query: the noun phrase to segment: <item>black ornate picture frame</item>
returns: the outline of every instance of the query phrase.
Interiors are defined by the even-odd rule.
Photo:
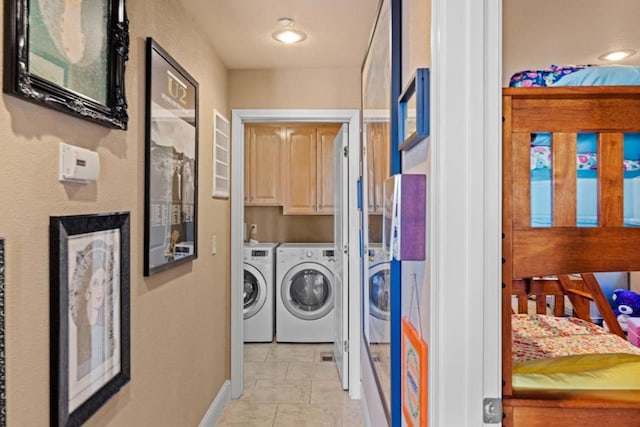
[[[146,100],[145,203],[144,275],[149,276],[193,260],[197,258],[198,158],[198,83],[185,69],[151,38],[147,38],[146,57]]]
[[[84,0],[71,2],[63,0],[4,0],[4,78],[3,89],[5,93],[109,127],[126,130],[128,121],[127,104],[125,93],[125,64],[128,59],[129,43],[129,23],[126,13],[125,0]]]
[[[130,379],[130,212],[96,214],[55,217],[50,217],[50,329],[51,359],[50,374],[51,404],[50,426],[80,426],[125,385]]]

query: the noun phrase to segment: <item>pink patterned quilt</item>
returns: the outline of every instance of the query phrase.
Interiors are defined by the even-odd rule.
[[[573,317],[568,318],[543,315],[512,314],[513,362],[520,362],[574,355],[622,353],[635,354],[640,355],[640,348],[635,347],[625,340],[592,323]]]

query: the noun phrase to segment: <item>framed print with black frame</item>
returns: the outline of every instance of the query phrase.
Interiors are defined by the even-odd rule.
[[[152,39],[147,38],[146,92],[145,209],[144,275],[149,276],[197,258],[198,128],[198,83],[185,69]]]
[[[51,414],[50,425],[55,426],[80,426],[130,380],[130,216],[128,212],[85,215],[50,217],[50,273],[51,327],[50,331],[51,351]]]
[[[3,89],[5,93],[112,128],[126,129],[128,120],[124,75],[129,47],[129,29],[124,0],[4,0],[4,76]]]

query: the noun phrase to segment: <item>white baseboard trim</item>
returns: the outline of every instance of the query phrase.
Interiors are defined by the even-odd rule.
[[[231,385],[230,380],[225,381],[208,409],[198,427],[214,427],[218,418],[219,418],[223,411],[226,405],[230,399],[231,393]]]

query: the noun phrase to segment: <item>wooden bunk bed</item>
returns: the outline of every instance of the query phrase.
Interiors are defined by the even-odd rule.
[[[546,312],[546,295],[556,296],[555,315],[562,315],[564,295],[569,296],[578,317],[589,319],[589,297],[595,301],[612,332],[624,336],[592,272],[640,271],[640,227],[624,227],[623,212],[623,133],[640,131],[640,86],[598,86],[594,87],[561,87],[507,88],[503,90],[503,276],[502,341],[504,427],[597,426],[640,426],[640,402],[601,398],[562,397],[534,397],[520,393],[513,388],[512,295],[518,296],[518,311],[525,310],[531,295],[535,295],[537,313]],[[580,131],[597,133],[598,222],[593,227],[578,227],[576,217],[576,136]],[[531,227],[531,210],[530,154],[532,133],[547,132],[552,133],[552,225],[548,227]],[[581,280],[572,280],[566,275],[584,273]],[[542,280],[543,276],[556,276],[557,280]]]

